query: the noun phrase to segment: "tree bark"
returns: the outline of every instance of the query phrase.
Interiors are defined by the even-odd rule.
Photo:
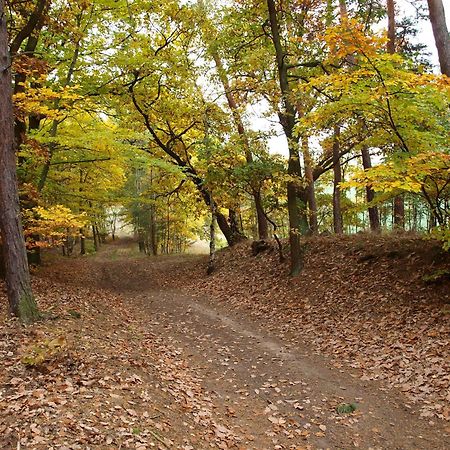
[[[11,64],[8,49],[8,40],[4,0],[0,0],[0,208],[1,212],[0,219],[0,228],[2,240],[5,268],[5,276],[10,313],[18,317],[25,322],[35,320],[39,315],[37,307],[32,292],[24,239],[20,216],[20,211],[16,167],[16,160],[14,140],[14,124],[12,98],[12,85],[10,65]]]
[[[444,8],[442,0],[428,0],[429,16],[432,27],[440,64],[441,72],[450,78],[450,36],[447,28]]]

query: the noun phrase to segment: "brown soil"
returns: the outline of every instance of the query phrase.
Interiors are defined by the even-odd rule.
[[[294,280],[286,277],[286,266],[278,262],[275,250],[252,257],[248,243],[219,253],[217,272],[207,278],[204,258],[188,256],[145,258],[135,254],[128,245],[109,245],[97,256],[53,261],[37,273],[34,282],[42,309],[52,309],[53,318],[24,329],[11,320],[0,323],[0,355],[5,367],[0,373],[0,448],[73,449],[163,448],[318,449],[445,449],[450,447],[448,422],[449,350],[448,344],[449,318],[447,307],[448,283],[444,275],[438,284],[425,283],[422,277],[445,267],[447,260],[435,246],[409,237],[381,241],[362,236],[351,239],[322,238],[309,241],[304,273]],[[20,358],[30,353],[30,346],[56,336],[65,336],[64,349],[34,369],[26,368]],[[342,404],[355,404],[356,412],[340,415],[335,408]]]

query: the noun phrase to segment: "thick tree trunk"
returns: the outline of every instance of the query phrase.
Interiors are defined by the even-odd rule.
[[[335,234],[343,234],[343,223],[342,219],[341,198],[341,191],[339,186],[342,181],[342,171],[340,161],[340,128],[338,124],[334,128],[333,153],[333,170],[334,174],[333,185],[333,226]]]
[[[404,229],[405,227],[405,216],[404,197],[401,195],[397,195],[394,199],[393,212],[393,216],[394,228],[397,229]]]
[[[20,154],[20,149],[26,139],[26,123],[24,117],[15,117],[14,129],[15,143],[15,147],[18,152],[18,162],[20,167],[26,161]],[[18,72],[14,78],[14,94],[25,92],[25,86],[26,76],[24,72]],[[41,252],[39,247],[35,247],[31,249],[27,249],[27,258],[29,264],[37,265],[41,265]],[[28,38],[24,51],[27,57],[33,57],[39,39],[35,36],[31,35]],[[28,198],[22,200],[22,207],[24,210],[31,209],[37,205],[36,199],[28,197]],[[36,26],[34,33],[39,33],[43,24],[42,15]],[[40,239],[40,235],[33,235],[32,238],[37,243]],[[46,2],[41,2],[43,7]]]
[[[16,159],[14,141],[14,124],[12,98],[12,85],[8,47],[8,41],[4,0],[0,0],[0,211],[0,228],[2,240],[5,268],[5,276],[10,313],[27,322],[34,320],[38,317],[38,310],[32,294],[24,237],[21,223],[16,168]]]
[[[201,195],[206,205],[209,207],[213,206],[215,210],[216,219],[217,223],[227,242],[229,246],[232,246],[239,242],[246,239],[246,236],[240,233],[235,233],[231,228],[226,217],[218,209],[218,207],[208,189],[205,188],[203,181],[197,174],[192,167],[186,167],[186,165],[182,163],[178,163],[181,167],[185,167],[185,173],[189,176]]]
[[[262,203],[261,192],[255,188],[253,191],[253,195],[255,206],[257,220],[258,230],[258,236],[260,240],[266,240],[269,234],[268,229],[268,223],[266,218],[264,209]]]
[[[241,241],[247,238],[240,233],[237,233],[231,228],[225,215],[218,211],[217,212],[217,207],[215,204],[216,212],[216,217],[217,223],[226,240],[227,240],[228,245],[232,246]]]
[[[442,0],[428,0],[429,14],[430,20],[432,27],[440,64],[441,72],[449,77],[450,77],[450,37],[446,22],[445,12]]]
[[[368,208],[370,227],[371,231],[377,233],[380,231],[380,221],[378,208],[376,206],[372,206]],[[361,152],[363,167],[366,171],[372,167],[370,154],[367,146],[363,146]],[[368,204],[373,201],[375,197],[375,194],[373,190],[370,186],[366,186],[366,199]]]
[[[237,212],[233,209],[229,209],[229,218],[228,216],[229,224],[230,228],[233,234],[243,234],[239,224]]]
[[[3,254],[3,247],[1,241],[0,243],[0,279],[4,279],[5,275],[5,270]]]

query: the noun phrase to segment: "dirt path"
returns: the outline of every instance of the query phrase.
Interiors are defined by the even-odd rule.
[[[225,426],[224,433],[232,432],[243,449],[293,448],[336,449],[364,448],[369,449],[450,449],[448,430],[441,422],[428,422],[418,417],[417,411],[405,406],[404,398],[372,382],[364,382],[351,376],[349,372],[332,368],[326,359],[315,356],[306,348],[290,347],[265,330],[264,323],[255,323],[246,317],[219,307],[210,300],[191,297],[176,290],[170,285],[170,277],[187,260],[182,258],[166,258],[154,259],[130,258],[126,248],[113,248],[90,261],[92,273],[102,273],[96,279],[100,287],[125,297],[134,313],[141,315],[143,326],[176,350],[179,359],[184,360],[199,379],[213,405],[214,417]],[[356,411],[351,414],[338,414],[336,408],[343,404],[356,404]]]

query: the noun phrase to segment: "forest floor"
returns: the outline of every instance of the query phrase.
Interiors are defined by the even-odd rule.
[[[360,236],[351,238],[317,238],[309,241],[302,276],[292,279],[286,276],[287,266],[279,263],[274,249],[252,257],[249,243],[219,252],[216,273],[205,276],[205,256],[142,257],[129,242],[107,244],[98,255],[79,258],[64,258],[52,255],[33,277],[34,290],[47,318],[27,328],[7,319],[4,308],[0,314],[0,449],[209,449],[450,449],[449,280],[445,274],[449,261],[434,244],[410,237],[378,238]]]

